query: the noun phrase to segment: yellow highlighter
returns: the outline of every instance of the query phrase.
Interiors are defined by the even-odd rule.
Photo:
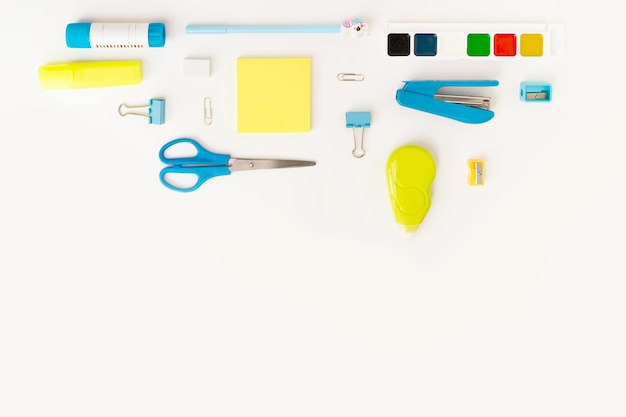
[[[430,189],[436,175],[436,166],[433,156],[425,149],[418,146],[406,145],[395,150],[388,159],[386,170],[387,184],[393,212],[396,221],[406,232],[415,232],[425,217],[430,207],[431,201]]]
[[[121,86],[139,84],[142,78],[141,65],[140,61],[95,61],[91,62],[73,62],[40,66],[38,71],[39,81],[41,85],[44,89],[74,89],[95,88]]]

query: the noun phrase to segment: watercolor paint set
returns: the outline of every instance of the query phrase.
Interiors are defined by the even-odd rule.
[[[505,24],[500,23],[390,23],[387,26],[387,56],[410,56],[420,58],[435,59],[439,58],[450,59],[478,59],[493,58],[500,59],[523,58],[540,58],[560,56],[564,48],[564,27],[558,24],[522,23]]]

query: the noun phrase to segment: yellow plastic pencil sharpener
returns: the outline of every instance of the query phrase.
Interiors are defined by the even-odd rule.
[[[468,167],[469,173],[468,178],[468,182],[470,186],[484,186],[484,161],[477,159],[472,159],[468,161]]]

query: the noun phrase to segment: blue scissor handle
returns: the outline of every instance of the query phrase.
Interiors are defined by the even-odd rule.
[[[166,143],[161,149],[159,155],[161,161],[169,165],[187,165],[191,164],[196,165],[223,165],[227,166],[230,159],[230,155],[218,154],[211,152],[205,149],[195,140],[187,138],[179,138]],[[195,147],[196,151],[196,155],[191,157],[177,158],[167,158],[164,153],[170,148],[180,143],[188,143]]]
[[[184,192],[190,192],[196,190],[206,181],[214,177],[226,175],[230,175],[231,171],[227,166],[209,166],[197,167],[176,165],[174,166],[169,166],[162,169],[160,173],[160,179],[163,185],[175,191]],[[195,175],[197,179],[196,183],[188,187],[181,187],[168,182],[166,175],[169,174],[176,174]]]
[[[162,169],[160,173],[160,179],[163,185],[175,191],[184,192],[190,192],[195,190],[208,180],[217,176],[229,175],[231,172],[228,166],[230,155],[218,154],[213,153],[205,149],[194,140],[187,138],[181,138],[169,142],[162,147],[159,154],[161,161],[170,165]],[[164,155],[167,149],[180,143],[188,143],[194,146],[197,152],[194,157],[176,158],[168,158]],[[175,174],[196,175],[196,182],[192,185],[188,187],[180,187],[169,182],[166,177],[169,174]]]

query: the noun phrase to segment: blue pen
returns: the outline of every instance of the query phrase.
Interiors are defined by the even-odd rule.
[[[186,26],[186,34],[203,34],[252,33],[335,33],[348,34],[357,37],[367,33],[368,25],[363,19],[355,18],[356,19],[347,20],[338,25],[190,25]]]

